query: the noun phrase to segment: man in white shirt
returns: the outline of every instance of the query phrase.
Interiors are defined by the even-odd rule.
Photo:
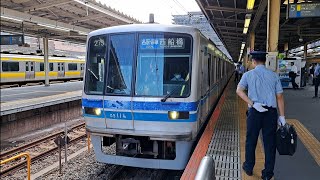
[[[291,62],[291,74],[292,74],[290,78],[291,78],[291,81],[293,89],[297,89],[300,87],[296,84],[295,80],[296,76],[297,76],[298,70],[297,66],[294,65],[294,62]]]

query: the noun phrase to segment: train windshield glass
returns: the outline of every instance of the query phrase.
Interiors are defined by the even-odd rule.
[[[191,37],[186,35],[165,33],[163,34],[148,34],[139,34],[137,65],[136,74],[135,95],[140,96],[165,96],[170,93],[170,97],[187,97],[190,93],[190,66],[192,50],[191,44],[192,42]]]
[[[87,61],[86,81],[85,92],[88,94],[103,94],[104,80],[106,57],[106,38],[103,36],[98,36],[96,37],[92,37],[89,42],[89,51]]]
[[[131,93],[132,69],[134,62],[135,42],[135,38],[134,34],[120,34],[116,35],[110,35],[109,49],[108,58],[109,56],[108,67],[107,83],[106,88],[107,94],[126,95],[130,95]]]

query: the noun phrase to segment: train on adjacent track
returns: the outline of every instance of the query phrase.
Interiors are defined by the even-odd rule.
[[[179,170],[184,169],[189,159],[192,147],[218,99],[231,76],[234,70],[234,64],[209,40],[195,28],[186,26],[151,24],[134,24],[130,25],[116,26],[93,31],[88,35],[86,65],[82,103],[83,113],[85,118],[87,131],[91,134],[91,138],[97,161],[105,163],[136,167]]]
[[[19,83],[36,82],[45,81],[44,60],[43,56],[29,55],[7,54],[1,54],[0,72],[1,84]],[[84,59],[71,58],[63,57],[53,57],[49,56],[49,80],[62,81],[74,79],[82,79],[84,71],[85,61]]]

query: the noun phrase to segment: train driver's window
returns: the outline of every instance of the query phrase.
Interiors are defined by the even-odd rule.
[[[106,61],[105,57],[106,55],[106,38],[103,36],[97,36],[95,37],[91,37],[89,41],[88,55],[87,58],[87,65],[85,81],[85,93],[90,94],[103,94],[104,84],[105,67]]]

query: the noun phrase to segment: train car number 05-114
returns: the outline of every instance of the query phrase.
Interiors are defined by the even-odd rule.
[[[115,119],[126,119],[127,118],[125,114],[123,113],[111,113],[109,116],[110,118]]]

